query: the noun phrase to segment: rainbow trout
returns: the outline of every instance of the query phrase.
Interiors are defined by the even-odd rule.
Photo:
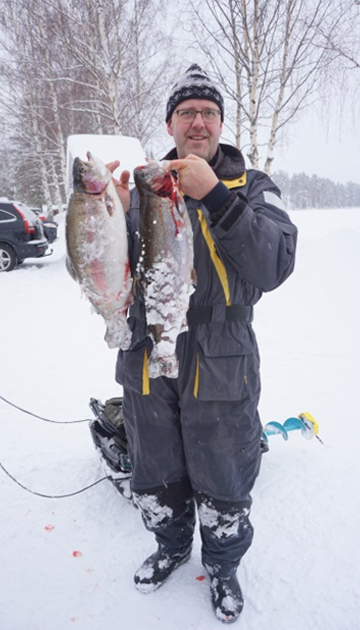
[[[176,354],[176,343],[178,335],[187,330],[186,314],[189,306],[190,295],[194,292],[193,251],[193,237],[191,225],[186,206],[178,189],[176,180],[166,162],[151,162],[134,170],[134,180],[140,196],[140,253],[137,268],[137,274],[144,297],[147,325],[153,343],[153,347],[148,363],[148,371],[150,379],[162,376],[177,378],[179,370],[178,360]]]
[[[132,281],[130,273],[126,223],[123,209],[112,180],[112,175],[100,159],[87,152],[88,162],[75,158],[73,166],[73,193],[70,198],[67,211],[66,224],[67,266],[69,273],[80,285],[82,290],[98,314],[102,316],[106,325],[105,339],[110,348],[120,347],[125,350],[130,346],[131,333],[127,323],[126,311],[132,300]]]

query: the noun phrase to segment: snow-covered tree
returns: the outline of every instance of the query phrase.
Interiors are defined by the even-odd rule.
[[[65,202],[66,142],[68,136],[75,133],[121,134],[136,135],[145,146],[162,118],[159,106],[164,86],[175,77],[167,72],[168,38],[153,19],[154,14],[159,13],[160,0],[44,0],[0,0],[0,75],[3,86],[0,96],[0,116],[17,157],[18,167],[16,173],[17,191],[24,199],[58,205]]]
[[[191,21],[188,26],[198,46],[228,97],[227,116],[229,131],[238,147],[245,149],[253,168],[262,166],[267,173],[271,169],[276,144],[290,122],[298,119],[301,112],[320,97],[322,82],[327,78],[326,71],[344,61],[344,50],[349,51],[355,45],[354,32],[355,20],[359,26],[359,10],[355,3],[348,0],[247,0],[205,0],[201,3],[191,0]]]

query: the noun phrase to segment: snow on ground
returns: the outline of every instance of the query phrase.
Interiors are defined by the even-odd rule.
[[[260,408],[263,422],[280,421],[308,410],[318,421],[324,446],[316,438],[308,441],[294,431],[286,442],[279,436],[273,436],[253,493],[252,521],[255,527],[254,543],[238,571],[246,600],[242,617],[235,627],[247,630],[354,630],[360,627],[360,547],[358,543],[360,504],[360,432],[358,394],[360,380],[358,315],[360,254],[360,210],[293,211],[291,215],[300,230],[296,272],[279,290],[265,296],[256,308],[255,327],[261,349],[263,392]],[[20,488],[0,470],[0,630],[193,630],[216,630],[224,626],[215,619],[209,603],[208,581],[201,566],[199,536],[190,562],[179,569],[162,589],[150,595],[141,595],[133,586],[132,575],[154,547],[153,537],[144,529],[138,511],[124,500],[108,480],[79,495],[63,499],[43,499]],[[60,216],[61,230],[51,258],[27,261],[11,273],[0,275],[0,395],[26,410],[58,422],[91,418],[88,401],[93,396],[102,400],[122,393],[114,378],[116,351],[108,349],[103,339],[105,329],[101,318],[93,313],[64,268],[64,217]],[[35,491],[50,495],[74,492],[104,475],[90,438],[87,422],[55,425],[32,417],[0,400],[0,461],[21,483]]]

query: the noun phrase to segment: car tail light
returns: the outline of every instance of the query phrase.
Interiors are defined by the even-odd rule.
[[[30,235],[31,234],[35,234],[36,231],[35,226],[31,225],[29,221],[20,208],[14,204],[14,206],[22,218],[24,223],[24,225],[25,233]]]

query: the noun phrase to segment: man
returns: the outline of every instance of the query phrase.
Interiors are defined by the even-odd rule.
[[[224,117],[224,103],[221,93],[202,69],[193,64],[174,87],[167,103],[166,120],[168,133],[174,138],[176,148],[165,157],[177,173],[192,224],[194,241],[194,265],[197,277],[196,292],[191,296],[188,314],[188,331],[178,337],[179,378],[148,379],[145,349],[152,346],[147,334],[143,299],[138,285],[129,320],[133,335],[130,350],[118,352],[117,380],[124,388],[123,408],[133,472],[132,489],[134,499],[141,511],[146,528],[155,534],[158,548],[135,573],[135,584],[139,591],[147,593],[161,586],[176,568],[188,560],[191,552],[197,506],[202,544],[202,562],[209,574],[211,601],[217,617],[226,624],[237,620],[243,607],[243,599],[236,573],[241,559],[251,544],[253,532],[249,519],[251,502],[250,493],[258,473],[261,459],[260,442],[262,428],[257,409],[260,392],[258,348],[251,324],[253,308],[263,292],[278,287],[293,271],[297,231],[284,211],[279,190],[267,176],[259,171],[245,169],[243,156],[236,148],[219,143]],[[139,198],[135,190],[127,216],[132,271],[135,275],[138,254]],[[124,172],[116,186],[126,211],[129,207],[128,172]]]

